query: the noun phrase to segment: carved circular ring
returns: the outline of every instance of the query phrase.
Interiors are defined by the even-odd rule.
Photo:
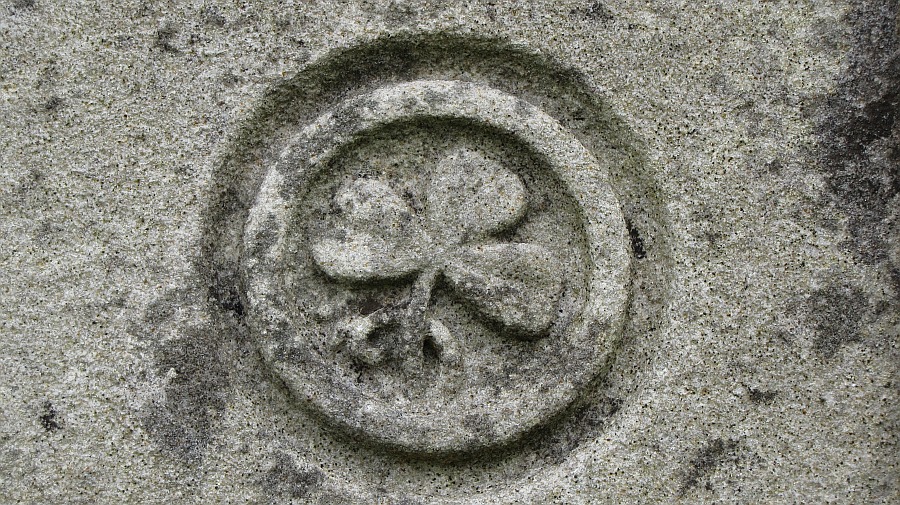
[[[624,324],[631,275],[628,237],[620,206],[605,176],[612,167],[602,166],[572,133],[534,105],[493,88],[467,82],[424,80],[385,87],[347,99],[302,128],[266,175],[245,225],[243,264],[249,321],[267,363],[295,395],[327,423],[359,439],[422,455],[465,453],[514,441],[561,413],[603,370]]]

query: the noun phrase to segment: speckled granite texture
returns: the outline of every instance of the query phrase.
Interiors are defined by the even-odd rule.
[[[753,1],[271,1],[0,1],[0,503],[594,504],[603,503],[900,503],[900,376],[900,7],[895,0]]]

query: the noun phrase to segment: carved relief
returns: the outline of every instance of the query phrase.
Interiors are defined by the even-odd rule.
[[[293,392],[328,423],[353,436],[405,451],[423,454],[459,453],[515,440],[564,409],[603,366],[624,321],[630,271],[626,228],[618,203],[604,175],[606,170],[568,130],[533,105],[493,88],[460,81],[423,80],[383,87],[345,100],[301,129],[265,177],[245,227],[243,268],[248,302],[248,319],[267,362]]]
[[[519,337],[540,337],[555,319],[562,283],[552,253],[543,246],[524,243],[497,243],[492,237],[515,226],[524,216],[526,209],[525,187],[518,176],[473,152],[461,150],[440,161],[428,184],[424,214],[420,216],[387,184],[378,180],[360,178],[341,188],[333,201],[339,224],[311,246],[316,265],[333,279],[353,283],[363,283],[415,277],[409,297],[401,306],[382,307],[364,316],[353,316],[338,329],[339,345],[348,345],[356,357],[373,366],[384,359],[384,350],[372,345],[370,338],[377,331],[391,324],[400,327],[401,358],[408,364],[420,364],[426,351],[439,354],[450,362],[459,362],[460,341],[441,320],[426,316],[435,285],[442,279],[483,315]]]

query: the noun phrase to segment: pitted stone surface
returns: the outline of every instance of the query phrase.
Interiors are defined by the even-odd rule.
[[[661,503],[898,503],[900,316],[900,210],[897,179],[900,24],[896,0],[705,2],[625,0],[437,1],[425,0],[194,1],[0,0],[0,479],[0,503],[506,505]]]

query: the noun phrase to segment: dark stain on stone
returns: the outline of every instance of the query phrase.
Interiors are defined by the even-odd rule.
[[[206,6],[201,9],[200,15],[205,24],[217,27],[224,27],[227,20],[218,7],[212,6]]]
[[[306,347],[288,344],[280,344],[275,349],[274,354],[274,360],[280,362],[287,362],[298,363],[305,362],[316,359]]]
[[[52,96],[45,102],[43,106],[43,110],[50,113],[55,112],[60,109],[63,104],[63,99],[57,96]]]
[[[296,499],[308,497],[319,486],[325,477],[322,471],[317,469],[303,469],[298,467],[290,456],[280,453],[275,456],[275,463],[266,473],[260,482],[271,494]]]
[[[55,59],[50,59],[46,65],[41,69],[38,75],[38,80],[36,84],[36,88],[39,89],[53,84],[59,76],[59,65]]]
[[[155,36],[154,46],[165,52],[174,54],[179,52],[179,50],[175,45],[175,38],[178,32],[174,25],[170,24],[165,24],[158,29]]]
[[[610,10],[605,6],[603,2],[598,1],[583,9],[573,9],[570,13],[570,15],[581,15],[590,20],[601,22],[608,22],[613,20],[614,16]]]
[[[737,453],[738,445],[737,441],[731,440],[724,440],[720,438],[716,438],[699,450],[689,463],[687,471],[682,482],[680,494],[683,496],[686,492],[695,487],[705,478],[723,464],[727,462],[732,462],[736,461],[738,457]]]
[[[36,8],[37,4],[36,0],[13,0],[12,5],[13,8],[19,10],[26,10],[24,9],[32,10]]]
[[[846,245],[863,262],[869,265],[886,265],[888,281],[898,277],[894,272],[900,267],[889,263],[891,232],[886,219],[900,202],[900,130],[897,119],[900,111],[900,33],[897,28],[899,4],[894,0],[854,1],[845,21],[853,29],[854,47],[848,55],[848,69],[841,78],[837,90],[826,98],[823,109],[817,112],[820,146],[820,160],[833,203],[847,214],[850,239]],[[895,283],[895,289],[900,293],[900,284]]]
[[[790,347],[794,347],[796,345],[794,337],[791,334],[784,330],[777,330],[772,335],[772,339],[776,342],[782,345]]]
[[[813,293],[807,302],[808,317],[816,332],[813,344],[813,348],[826,359],[833,357],[843,345],[853,342],[858,342],[862,340],[860,333],[862,315],[866,306],[865,294],[857,288],[848,286],[829,286]]]
[[[179,291],[169,293],[165,296],[150,303],[146,309],[141,320],[133,323],[128,326],[126,331],[130,334],[145,341],[149,335],[158,331],[160,327],[172,319],[176,311],[176,306],[180,303],[186,304],[189,303],[189,297],[185,292]]]
[[[634,256],[638,259],[642,259],[646,257],[646,252],[643,239],[638,230],[629,219],[626,219],[626,223]]]
[[[214,416],[225,408],[226,402],[225,390],[229,385],[228,367],[215,342],[219,334],[210,328],[202,329],[185,330],[184,336],[159,346],[156,352],[157,373],[161,376],[173,375],[165,389],[165,400],[155,406],[144,418],[144,428],[173,453],[189,461],[199,460],[212,435],[212,425]]]
[[[778,395],[778,391],[773,391],[758,389],[753,388],[748,386],[747,388],[748,392],[748,396],[751,402],[758,404],[762,404],[767,405],[771,404]]]
[[[40,171],[32,167],[26,176],[12,187],[12,193],[20,196],[25,195],[39,188],[45,177]]]
[[[39,418],[40,423],[46,431],[51,432],[62,429],[62,425],[58,419],[58,412],[54,406],[50,401],[45,401],[42,406],[42,412]]]
[[[212,308],[212,303],[207,304],[207,294],[199,290],[173,290],[151,304],[146,310],[142,318],[129,326],[127,331],[141,340],[153,344],[154,351],[155,375],[165,382],[164,394],[144,406],[141,416],[143,427],[156,444],[166,452],[192,464],[200,461],[213,433],[215,421],[225,407],[230,386],[229,372],[234,364],[234,355],[225,354],[239,331],[234,319],[219,311],[207,309],[215,316],[213,320],[217,322],[202,326],[192,326],[178,317],[182,309],[202,304]],[[179,337],[164,338],[174,331]]]
[[[586,11],[586,16],[591,19],[601,21],[610,21],[615,18],[612,13],[603,3],[598,1],[592,4]]]
[[[444,95],[438,93],[431,89],[427,89],[425,93],[425,97],[424,98],[425,102],[434,107],[436,107],[444,103],[446,99]]]
[[[495,22],[497,21],[497,13],[496,4],[492,2],[488,2],[485,7],[486,12],[490,21]]]
[[[490,419],[490,417],[484,414],[472,414],[464,416],[463,425],[474,434],[481,437],[486,438],[492,437],[495,431],[494,426]]]
[[[244,318],[245,310],[238,281],[238,273],[221,270],[215,273],[213,280],[209,287],[209,295],[211,299],[216,301],[218,305],[227,311],[234,313],[239,318]]]
[[[33,238],[34,241],[43,245],[46,246],[50,245],[58,236],[67,229],[61,224],[54,221],[44,220],[35,228]]]

